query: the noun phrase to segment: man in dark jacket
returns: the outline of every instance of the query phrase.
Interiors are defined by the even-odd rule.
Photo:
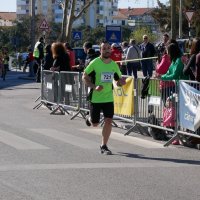
[[[140,48],[142,52],[142,58],[146,58],[155,56],[155,52],[156,52],[153,44],[148,41],[148,37],[147,35],[143,35],[143,42],[140,46]],[[143,74],[145,78],[148,74],[149,77],[152,77],[153,71],[153,60],[151,59],[141,60]]]

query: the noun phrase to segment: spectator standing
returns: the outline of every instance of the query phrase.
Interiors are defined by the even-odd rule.
[[[43,69],[46,70],[50,70],[50,69],[53,65],[53,58],[51,48],[51,44],[49,44],[45,46],[45,53],[44,60]]]
[[[189,60],[185,66],[183,71],[184,75],[188,75],[190,78],[190,80],[194,80],[196,79],[195,74],[196,76],[196,57],[199,52],[200,54],[200,40],[199,38],[195,38],[192,42],[192,44],[190,52],[190,56]]]
[[[177,81],[182,79],[187,80],[189,79],[189,76],[185,76],[183,73],[183,69],[184,67],[183,63],[181,59],[181,54],[180,50],[176,44],[172,43],[173,44],[169,44],[167,48],[168,55],[170,56],[171,64],[166,74],[162,75],[161,78],[163,80],[175,80]]]
[[[87,54],[88,49],[91,49],[92,47],[92,43],[88,41],[86,41],[85,43],[84,41],[83,48],[85,53]]]
[[[122,52],[118,49],[118,45],[115,43],[114,42],[111,46],[111,57],[110,57],[113,61],[117,62],[117,63],[120,68],[120,62],[118,62],[122,60]]]
[[[5,71],[9,71],[9,57],[8,50],[9,49],[5,48],[3,50],[3,60]]]
[[[164,35],[163,33],[163,41],[159,44],[157,48],[158,54],[158,62],[160,62],[163,55],[164,53],[165,55],[166,48],[169,42],[170,37],[169,36],[166,32]]]
[[[53,60],[53,66],[49,69],[52,71],[71,71],[70,64],[70,60],[69,56],[66,51],[66,49],[63,43],[59,42],[55,42],[57,43],[53,43],[51,47],[53,58],[54,62]]]
[[[7,49],[3,48],[2,53],[2,75],[1,76],[5,82],[5,79],[7,72],[9,69],[8,70],[9,66],[8,68],[9,64],[8,65],[9,61],[9,57]]]
[[[100,46],[100,51],[101,55],[97,58],[92,61],[86,68],[83,75],[83,80],[87,86],[93,89],[91,96],[91,100],[90,113],[91,119],[87,117],[86,123],[89,127],[92,124],[95,128],[99,124],[100,118],[100,113],[102,110],[104,117],[104,125],[102,131],[102,142],[100,148],[100,153],[108,155],[112,154],[112,153],[107,146],[108,141],[111,133],[112,127],[112,120],[114,113],[114,109],[112,85],[114,79],[116,81],[118,86],[119,86],[125,83],[124,79],[121,79],[121,73],[118,66],[115,62],[111,60],[110,55],[111,57],[111,47],[108,42],[104,41]],[[90,74],[95,73],[95,78],[94,82],[91,81]]]
[[[126,60],[139,59],[141,58],[141,52],[140,48],[136,45],[136,41],[133,39],[131,39],[129,43],[130,46],[127,51]],[[140,65],[140,61],[127,61],[127,65],[128,75],[131,76],[132,76],[133,73],[134,78],[137,79],[137,74],[138,68],[139,68],[141,64]]]
[[[34,49],[33,56],[36,62],[35,63],[36,78],[36,82],[41,82],[41,67],[42,61],[44,57],[44,38],[42,37],[40,37],[38,41],[36,43],[34,47]]]
[[[74,65],[75,67],[75,54],[73,50],[68,42],[66,42],[65,45],[65,47],[70,59],[70,65],[71,71],[73,68]]]
[[[127,52],[129,47],[129,43],[127,41],[123,41],[125,42],[122,42],[122,52],[123,50],[122,55],[122,60],[125,60],[126,58]],[[120,67],[122,75],[127,75],[127,63],[126,62],[122,62],[121,65],[121,67]]]
[[[143,42],[140,46],[141,52],[142,50],[141,56],[142,54],[142,58],[146,58],[153,57],[155,54],[155,49],[153,44],[149,42],[148,37],[147,35],[143,35]],[[152,77],[153,71],[153,60],[151,59],[146,59],[141,61],[142,66],[143,76],[145,77],[147,76]]]
[[[1,77],[3,80],[4,81],[5,81],[4,70],[3,57],[3,55],[1,51],[0,52],[0,69]]]
[[[32,77],[34,77],[35,76],[33,67],[34,63],[34,61],[33,52],[31,48],[28,48],[28,55],[27,56],[25,65],[23,70],[25,73],[27,65],[29,65],[29,75],[27,76]]]
[[[99,55],[100,54],[96,53],[94,49],[91,48],[87,50],[87,58],[85,63],[85,67],[87,67],[91,61],[98,57]]]
[[[16,56],[17,60],[17,64],[20,71],[21,70],[22,62],[22,55],[19,51]]]
[[[167,49],[166,49],[167,47],[166,46],[164,53],[163,51],[163,55],[162,55],[160,63],[159,62],[158,60],[157,63],[155,70],[155,77],[158,78],[159,78],[167,72],[171,64],[170,56],[167,53]],[[170,87],[174,87],[174,82],[172,81],[162,81],[161,79],[160,84],[161,97],[164,104],[165,105],[167,98],[170,94],[166,91],[171,91]]]
[[[173,43],[172,43],[168,45],[167,50],[168,55],[170,56],[171,64],[166,74],[165,74],[161,76],[161,80],[169,81],[170,80],[174,80],[177,82],[182,79],[186,80],[189,79],[189,76],[185,76],[183,73],[183,69],[184,67],[183,63],[181,59],[181,52],[177,44]],[[169,89],[167,90],[169,97],[168,95],[167,99],[170,98],[175,91],[175,87],[170,87],[170,91]],[[174,140],[172,143],[172,144],[177,145],[179,144],[179,140]]]

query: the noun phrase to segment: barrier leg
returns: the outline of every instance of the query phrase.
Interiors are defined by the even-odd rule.
[[[44,103],[41,102],[34,107],[32,108],[35,109],[37,108],[38,110],[42,105]]]
[[[133,132],[134,127],[135,129],[136,124],[128,130],[124,135],[124,136],[128,135],[132,132]]]
[[[58,105],[54,108],[56,109],[52,109],[54,110],[49,114],[54,114],[59,110],[63,116],[64,114],[65,113],[60,105]]]
[[[174,140],[179,139],[179,134],[178,133],[176,134],[168,141],[164,144],[164,147],[166,147],[170,145]]]
[[[100,121],[100,123],[99,123],[101,127],[104,125],[104,119],[103,117]],[[112,119],[112,126],[119,127],[116,122],[115,123]]]
[[[115,121],[113,119],[112,124],[113,126],[118,127],[119,127]]]
[[[42,97],[40,96],[34,101],[36,102]]]
[[[86,115],[85,116],[84,111],[80,110],[70,119],[72,120],[80,114],[81,114],[81,115],[83,118],[84,120]]]

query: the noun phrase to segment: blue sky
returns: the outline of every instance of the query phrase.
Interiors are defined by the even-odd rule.
[[[119,0],[119,6],[120,8],[137,7],[147,7],[147,0],[143,1],[145,0]],[[16,0],[0,0],[1,5],[0,8],[0,12],[15,12],[16,10]],[[154,0],[154,5],[155,7],[157,4],[157,0]],[[161,0],[162,3],[166,3],[168,1],[166,0]],[[151,3],[153,0],[149,0],[150,4],[150,6],[153,4]]]

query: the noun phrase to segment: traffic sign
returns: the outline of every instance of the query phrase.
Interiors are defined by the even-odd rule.
[[[49,28],[49,27],[47,22],[44,18],[42,22],[39,27],[39,28],[43,30],[48,30]]]
[[[80,31],[74,31],[72,37],[74,40],[82,40],[82,32]]]
[[[191,22],[192,18],[194,14],[194,11],[192,10],[188,10],[184,12],[186,13],[185,14],[188,21]]]
[[[106,26],[106,40],[111,43],[120,43],[121,41],[121,34],[122,36],[121,31],[121,26]]]

